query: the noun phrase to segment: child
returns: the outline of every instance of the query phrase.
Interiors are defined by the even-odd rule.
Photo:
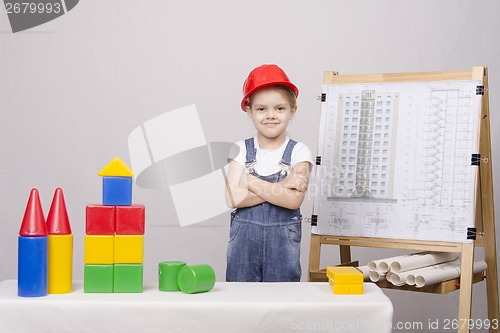
[[[300,207],[303,201],[308,184],[312,158],[309,148],[303,144],[288,138],[285,131],[297,108],[296,101],[298,90],[290,81],[282,69],[275,65],[263,65],[251,71],[243,86],[244,97],[240,107],[247,112],[257,131],[257,136],[236,143],[239,147],[239,152],[236,157],[230,159],[226,188],[226,203],[232,208],[236,208],[231,215],[230,238],[228,246],[226,280],[231,281],[256,282],[299,282],[301,275],[300,258],[301,220]]]

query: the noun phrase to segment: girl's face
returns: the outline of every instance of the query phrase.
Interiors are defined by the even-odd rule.
[[[279,90],[271,88],[265,88],[253,93],[251,106],[247,106],[246,110],[255,127],[260,135],[267,139],[283,139],[286,135],[286,129],[295,112],[295,107],[293,110],[288,101]]]

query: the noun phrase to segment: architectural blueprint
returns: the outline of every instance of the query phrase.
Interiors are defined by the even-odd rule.
[[[317,215],[317,233],[331,235],[398,238],[405,239],[450,241],[466,241],[467,227],[474,227],[476,166],[471,166],[471,155],[478,152],[478,136],[481,96],[476,94],[477,81],[432,81],[426,82],[379,83],[373,84],[338,84],[324,85],[322,89],[327,98],[322,104],[318,154],[321,158],[321,165],[317,166],[313,214]]]

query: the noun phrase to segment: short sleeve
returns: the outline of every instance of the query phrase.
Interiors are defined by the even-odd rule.
[[[245,166],[246,158],[246,148],[244,142],[245,141],[238,141],[231,146],[229,154],[227,159],[229,164],[232,160],[233,160],[237,162],[243,166]]]
[[[297,142],[296,146],[294,148],[292,153],[291,160],[292,167],[296,164],[302,162],[309,162],[312,167],[313,163],[312,154],[310,149],[304,144],[300,142]]]

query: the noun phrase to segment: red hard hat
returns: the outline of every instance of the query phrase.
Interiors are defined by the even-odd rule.
[[[244,96],[241,103],[241,107],[243,111],[246,111],[247,101],[248,97],[257,90],[266,87],[274,85],[283,85],[288,87],[292,90],[296,97],[298,96],[298,89],[295,85],[291,83],[289,79],[285,73],[281,68],[276,65],[272,64],[264,64],[254,69],[250,72],[243,85],[243,92]]]

